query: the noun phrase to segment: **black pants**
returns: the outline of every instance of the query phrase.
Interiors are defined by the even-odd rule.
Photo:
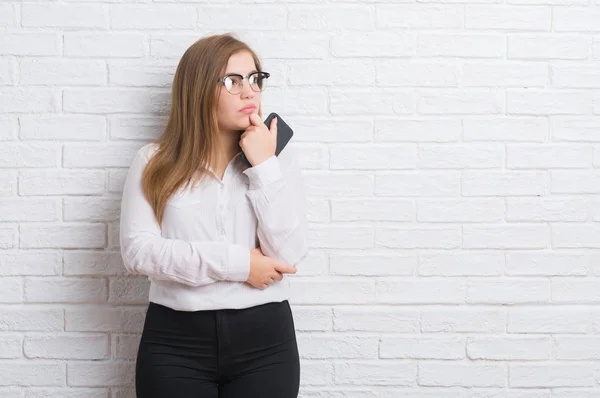
[[[300,365],[292,311],[287,301],[261,305],[245,309],[212,310],[191,312],[176,311],[158,304],[150,303],[148,309],[137,357],[136,370],[136,389],[138,398],[297,398],[299,390]]]

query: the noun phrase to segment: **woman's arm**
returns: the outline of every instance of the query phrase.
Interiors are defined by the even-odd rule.
[[[149,145],[138,151],[129,170],[124,188],[121,207],[120,230],[120,239],[121,253],[125,267],[130,273],[146,275],[157,279],[168,280],[194,286],[201,286],[224,280],[245,282],[248,278],[250,267],[250,250],[242,246],[220,242],[189,242],[177,239],[166,239],[161,236],[161,230],[153,211],[142,190],[142,173],[149,157]]]
[[[306,197],[302,174],[293,150],[289,145],[281,151],[278,157],[274,156],[259,164],[244,171],[250,182],[249,190],[246,196],[250,199],[258,220],[258,235],[262,250],[265,255],[275,258],[295,266],[308,254],[308,245],[307,241],[308,229]]]

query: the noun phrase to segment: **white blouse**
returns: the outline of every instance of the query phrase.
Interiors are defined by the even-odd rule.
[[[247,167],[238,154],[227,166],[222,180],[211,171],[209,177],[192,188],[182,188],[169,199],[164,212],[162,229],[159,225],[149,203],[143,194],[141,180],[144,167],[158,148],[156,143],[144,145],[136,154],[129,169],[123,192],[120,223],[120,241],[121,253],[126,269],[133,274],[147,275],[150,280],[149,300],[176,310],[190,311],[220,309],[237,309],[288,299],[290,289],[288,275],[261,291],[246,282],[249,275],[251,250],[260,247],[265,255],[277,258],[295,267],[308,253],[306,201],[302,174],[292,149],[289,145],[277,155],[254,167]]]

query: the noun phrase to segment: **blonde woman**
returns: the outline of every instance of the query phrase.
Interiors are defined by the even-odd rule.
[[[300,365],[292,312],[289,303],[289,280],[285,275],[296,273],[296,265],[307,255],[307,230],[306,201],[300,168],[289,145],[276,157],[277,120],[267,126],[262,122],[261,95],[269,78],[254,50],[229,34],[205,37],[193,44],[180,59],[173,82],[170,115],[164,132],[156,141],[141,148],[133,160],[124,187],[121,212],[120,241],[124,264],[129,273],[149,276],[150,284],[149,303],[136,362],[136,391],[139,398],[297,398],[300,379]],[[251,165],[241,159],[242,150]]]

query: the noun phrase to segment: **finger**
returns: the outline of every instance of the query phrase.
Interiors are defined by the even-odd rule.
[[[269,128],[270,131],[273,135],[277,136],[277,117],[275,117],[271,122]]]
[[[296,271],[296,267],[290,265],[284,264],[279,264],[274,267],[278,272],[291,274],[295,274],[297,270]]]
[[[273,278],[276,280],[281,281],[283,278],[283,274],[282,274],[278,272],[277,272],[275,276]]]
[[[258,127],[264,124],[257,113],[252,113],[249,119],[251,124]]]

